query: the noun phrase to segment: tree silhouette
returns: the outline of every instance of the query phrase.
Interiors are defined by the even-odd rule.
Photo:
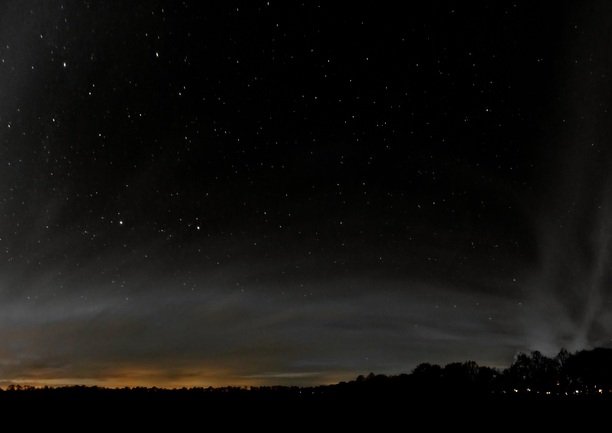
[[[590,351],[583,350],[569,356],[563,365],[563,373],[570,392],[574,391],[590,393],[608,392],[612,392],[612,349],[604,348],[596,348]]]

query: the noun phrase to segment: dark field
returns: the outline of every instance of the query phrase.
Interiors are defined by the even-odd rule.
[[[10,391],[0,393],[0,406],[4,414],[29,414],[31,423],[51,424],[61,421],[67,427],[96,427],[106,429],[121,428],[182,430],[187,428],[199,431],[211,431],[245,429],[265,427],[266,431],[319,431],[329,429],[344,431],[423,431],[464,428],[480,431],[517,431],[528,427],[549,428],[565,428],[572,426],[582,431],[590,425],[596,426],[604,422],[612,407],[612,395],[548,395],[524,393],[504,394],[489,394],[470,391],[418,392],[390,387],[360,387],[349,384],[328,387],[305,388],[215,389],[175,389],[171,390],[136,388],[114,389],[79,387]]]

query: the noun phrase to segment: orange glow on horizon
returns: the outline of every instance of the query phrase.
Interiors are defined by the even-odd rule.
[[[239,375],[225,370],[189,371],[172,371],[156,368],[143,368],[131,367],[104,372],[104,377],[80,377],[76,376],[52,377],[45,378],[43,373],[33,377],[13,378],[9,380],[0,380],[4,384],[0,388],[5,389],[11,384],[40,388],[47,387],[55,388],[69,386],[95,386],[112,389],[123,388],[135,388],[139,387],[168,389],[191,388],[209,388],[234,387],[245,388],[263,386],[296,386],[301,387],[336,384],[340,382],[354,380],[357,375],[348,373],[338,374],[305,373],[292,375],[284,374],[254,375]]]

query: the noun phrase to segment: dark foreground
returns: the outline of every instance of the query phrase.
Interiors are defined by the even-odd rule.
[[[515,432],[538,429],[543,431],[566,430],[588,431],[608,426],[608,414],[612,412],[612,348],[597,348],[571,353],[563,349],[552,359],[537,351],[519,354],[510,367],[501,371],[469,361],[442,366],[426,363],[417,366],[411,373],[391,376],[370,374],[349,382],[304,388],[280,386],[245,388],[236,387],[163,389],[153,388],[128,388],[114,389],[79,386],[40,389],[15,385],[0,392],[0,412],[8,422],[19,421],[19,426],[34,430],[38,427],[60,426],[63,430],[112,431],[146,430],[193,431],[248,430],[285,431],[451,431],[467,428],[472,431]]]
[[[212,391],[208,389],[188,389],[168,390],[139,388],[113,389],[71,387],[56,389],[40,389],[24,391],[5,391],[0,393],[0,408],[4,414],[26,420],[25,424],[31,427],[57,425],[61,424],[65,430],[88,429],[96,427],[98,431],[107,431],[122,426],[122,431],[152,429],[211,431],[263,428],[268,431],[323,431],[329,429],[344,431],[417,431],[462,428],[466,427],[476,431],[515,431],[528,429],[577,428],[583,431],[588,427],[601,425],[612,408],[612,397],[605,395],[562,396],[531,394],[485,394],[456,392],[444,394],[365,389],[328,390],[289,388],[260,390],[230,389]]]

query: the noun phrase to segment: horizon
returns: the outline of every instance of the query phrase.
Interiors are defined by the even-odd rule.
[[[475,362],[478,367],[489,368],[499,373],[509,369],[520,354],[530,355],[537,352],[548,358],[553,359],[566,349],[561,347],[553,356],[547,355],[536,349],[530,351],[517,353],[512,362],[505,366],[481,364],[473,359],[457,360],[441,364],[430,361],[424,361],[405,371],[385,373],[372,371],[359,373],[355,376],[349,378],[348,374],[336,380],[332,379],[320,382],[308,380],[304,382],[293,381],[293,377],[284,375],[290,381],[281,381],[273,382],[268,380],[251,382],[247,381],[227,382],[217,382],[216,386],[211,383],[203,383],[191,384],[181,381],[175,383],[170,382],[165,385],[161,385],[154,383],[136,382],[130,383],[118,381],[114,382],[90,380],[58,381],[36,382],[18,381],[0,381],[0,390],[6,390],[9,386],[14,385],[38,388],[89,387],[96,387],[106,389],[145,388],[150,389],[155,388],[163,390],[210,388],[218,389],[223,388],[237,388],[244,389],[272,387],[291,387],[306,388],[331,386],[356,381],[361,377],[366,378],[370,375],[392,377],[396,377],[413,374],[415,368],[425,364],[444,368],[450,365]],[[575,355],[582,352],[590,352],[602,349],[612,350],[612,347],[599,346],[594,348],[577,350],[573,352],[567,351],[569,355]],[[274,377],[274,374],[263,378]],[[313,375],[305,374],[306,378]]]

